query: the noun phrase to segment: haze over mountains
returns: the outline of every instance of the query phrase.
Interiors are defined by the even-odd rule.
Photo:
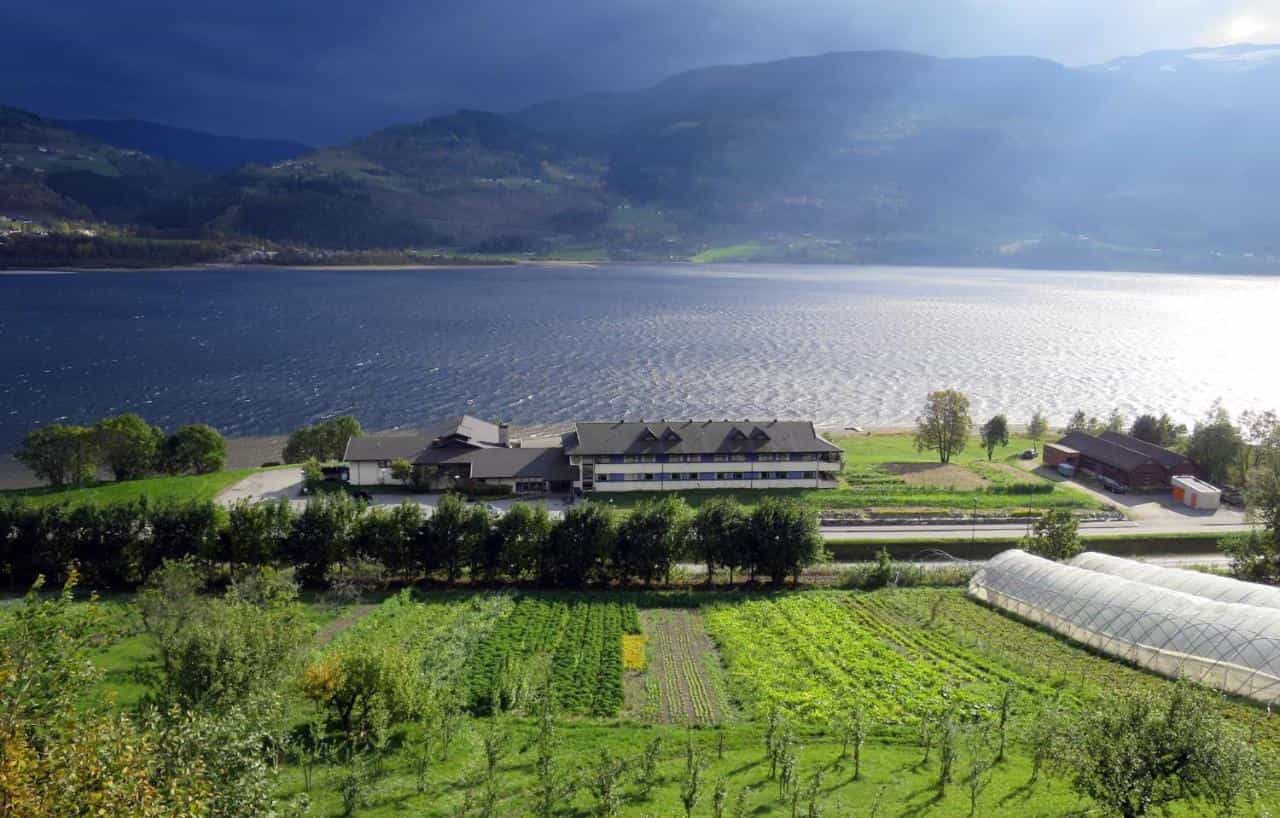
[[[941,59],[901,52],[854,52],[684,72],[646,90],[554,100],[509,114],[468,111],[384,129],[349,144],[291,156],[302,146],[274,143],[204,145],[187,131],[165,152],[164,133],[151,129],[148,143],[122,125],[68,123],[102,141],[0,109],[0,214],[37,215],[73,212],[178,232],[243,234],[288,243],[350,248],[437,246],[466,250],[564,252],[601,248],[616,256],[687,256],[706,248],[733,245],[744,257],[1185,269],[1280,269],[1280,211],[1273,203],[1280,177],[1280,110],[1273,103],[1280,80],[1280,45],[1150,53],[1081,69],[1032,58]],[[37,140],[64,143],[69,156],[102,156],[100,160],[34,158],[12,161]],[[139,150],[147,156],[125,155],[103,141]],[[222,174],[208,172],[241,161],[254,162]]]

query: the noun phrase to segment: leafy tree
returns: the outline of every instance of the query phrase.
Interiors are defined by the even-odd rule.
[[[825,555],[816,512],[796,501],[788,498],[766,497],[754,510],[750,516],[747,531],[752,557],[752,564],[769,577],[775,585],[780,585],[787,576],[792,576],[796,585],[804,568],[821,560]]]
[[[41,595],[43,582],[38,580],[22,603],[11,607],[0,623],[0,814],[30,818],[55,818],[85,814],[86,805],[92,805],[94,814],[157,818],[175,815],[210,815],[213,789],[205,768],[186,753],[172,751],[156,731],[129,716],[106,714],[90,693],[100,674],[90,659],[107,625],[97,601],[76,604],[73,594],[78,578],[73,570],[61,594]]]
[[[97,470],[99,453],[96,439],[91,429],[85,427],[50,424],[27,433],[14,457],[37,477],[57,487],[80,484],[92,479]]]
[[[322,462],[343,460],[349,439],[363,435],[363,430],[358,420],[349,415],[341,415],[297,430],[291,434],[282,453],[284,462],[289,463],[300,463],[312,458]]]
[[[181,427],[167,438],[161,448],[160,461],[163,471],[172,474],[192,473],[205,474],[222,470],[225,466],[227,451],[226,442],[222,435],[210,426],[203,424],[192,424]]]
[[[1242,444],[1232,477],[1247,483],[1251,472],[1255,467],[1267,467],[1280,468],[1280,415],[1273,411],[1256,412],[1246,411],[1240,414],[1240,427]]]
[[[409,460],[402,458],[398,458],[391,461],[391,474],[394,479],[399,481],[405,485],[409,485],[413,479],[414,475],[414,466]]]
[[[513,504],[494,524],[494,536],[501,542],[502,572],[507,576],[516,579],[538,575],[540,562],[547,549],[554,523],[544,505],[531,506],[523,503]]]
[[[620,525],[612,562],[617,579],[624,581],[632,577],[638,577],[647,585],[657,578],[669,579],[671,569],[686,550],[687,535],[690,512],[686,503],[678,498],[669,496],[640,503]]]
[[[708,586],[713,583],[716,566],[727,567],[730,571],[730,584],[732,584],[732,572],[735,567],[745,565],[747,561],[744,545],[747,517],[741,505],[728,497],[713,497],[698,508],[691,523],[690,536],[693,555],[706,565]]]
[[[1244,444],[1239,431],[1233,424],[1228,413],[1219,403],[1215,403],[1205,417],[1196,423],[1189,440],[1186,455],[1202,469],[1211,481],[1220,482],[1227,480],[1230,467],[1238,461]]]
[[[969,415],[969,400],[962,392],[950,389],[930,392],[922,413],[917,419],[915,442],[918,451],[937,450],[941,464],[948,464],[952,456],[963,451],[967,444],[973,423]]]
[[[1107,420],[1102,430],[1115,433],[1120,433],[1124,431],[1125,427],[1124,417],[1118,409],[1113,409],[1109,415]]]
[[[1025,540],[1023,544],[1026,550],[1033,554],[1057,561],[1068,560],[1083,551],[1083,545],[1078,536],[1078,522],[1069,509],[1052,509],[1042,513],[1034,525],[1031,537]]]
[[[312,497],[296,518],[286,549],[287,557],[292,564],[298,567],[305,581],[315,582],[322,580],[331,566],[350,556],[351,536],[362,507],[344,492]]]
[[[289,501],[284,499],[273,502],[255,503],[247,499],[240,499],[228,510],[226,526],[219,532],[221,557],[233,566],[268,565],[284,557],[296,516]]]
[[[362,554],[381,563],[390,573],[408,577],[421,568],[420,555],[416,548],[419,532],[425,523],[421,507],[416,503],[406,501],[391,509],[373,508],[367,510],[355,520],[351,539]]]
[[[138,479],[151,473],[157,464],[160,448],[164,440],[164,432],[158,427],[148,424],[138,415],[130,413],[102,419],[93,428],[93,434],[103,464],[109,468],[117,481]]]
[[[1084,410],[1076,410],[1071,417],[1063,431],[1068,433],[1071,432],[1088,432],[1088,419]]]
[[[603,749],[597,763],[591,770],[587,782],[587,788],[593,800],[592,813],[597,818],[614,818],[620,813],[623,802],[622,790],[625,764],[611,755],[607,749]]]
[[[1028,436],[1038,445],[1048,433],[1049,426],[1047,420],[1042,411],[1038,410],[1033,414],[1028,426]]]
[[[548,542],[548,549],[540,572],[543,582],[563,587],[579,587],[599,576],[603,568],[604,561],[613,551],[617,530],[615,518],[609,509],[597,503],[584,503],[569,509],[560,523],[554,528]]]
[[[997,446],[1007,446],[1009,442],[1009,432],[1007,418],[1002,414],[997,414],[980,427],[981,440],[988,456],[988,461],[992,460],[994,451]]]
[[[1130,436],[1156,445],[1169,446],[1177,444],[1182,435],[1186,433],[1186,425],[1176,424],[1166,412],[1158,417],[1151,414],[1144,414],[1135,419],[1129,431]]]
[[[429,542],[428,566],[441,565],[446,568],[449,582],[457,581],[461,566],[468,555],[470,511],[460,496],[451,493],[443,495],[437,503],[426,526]]]
[[[310,634],[310,627],[296,602],[296,585],[279,583],[259,601],[246,599],[235,585],[221,599],[192,595],[189,569],[179,562],[157,572],[139,600],[146,627],[161,658],[160,694],[165,703],[217,713],[234,704],[267,701],[295,671]],[[179,576],[165,577],[166,571],[177,571]]]
[[[144,577],[156,568],[166,559],[179,559],[190,556],[211,559],[218,554],[219,534],[226,513],[212,501],[194,501],[185,503],[169,502],[147,507],[147,519],[151,533],[150,541],[137,559],[137,567]]]
[[[306,697],[325,709],[350,742],[368,734],[368,726],[383,714],[394,721],[406,720],[419,713],[422,705],[422,680],[420,668],[412,655],[398,645],[378,642],[357,642],[351,640],[330,649],[306,669],[301,689]]]
[[[1109,697],[1105,704],[1094,705],[1071,723],[1066,735],[1057,744],[1051,764],[1069,779],[1075,792],[1094,801],[1105,814],[1133,818],[1164,809],[1178,802],[1187,802],[1198,815],[1210,807],[1226,811],[1255,794],[1261,782],[1261,764],[1247,737],[1217,713],[1210,694],[1180,682],[1169,695],[1129,694]]]

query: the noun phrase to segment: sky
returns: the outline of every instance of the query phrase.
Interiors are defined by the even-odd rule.
[[[509,111],[546,99],[591,92],[641,88],[683,70],[845,50],[902,49],[942,56],[1035,55],[1071,65],[1091,64],[1158,49],[1280,40],[1280,0],[576,0],[120,0],[0,0],[0,102],[55,117],[133,117],[226,134],[299,139],[313,145],[337,144],[391,123],[416,120],[462,107]]]

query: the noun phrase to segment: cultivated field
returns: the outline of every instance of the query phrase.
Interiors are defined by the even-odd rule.
[[[434,754],[423,779],[413,750],[437,717],[394,722],[379,780],[355,816],[480,816],[477,783],[496,730],[504,736],[495,815],[527,815],[537,785],[538,695],[548,689],[554,695],[556,776],[566,785],[556,816],[597,815],[596,777],[604,762],[624,764],[615,794],[623,817],[684,815],[680,801],[690,741],[703,771],[704,793],[693,814],[712,817],[712,792],[722,779],[730,806],[743,794],[746,816],[790,816],[796,791],[801,815],[812,797],[822,816],[968,816],[969,796],[960,782],[937,794],[936,747],[929,762],[919,740],[921,719],[951,711],[967,725],[993,724],[1006,689],[1013,694],[1009,754],[979,798],[977,815],[1058,816],[1087,810],[1089,805],[1048,774],[1032,783],[1032,730],[1046,707],[1076,708],[1120,692],[1169,689],[1169,682],[1099,657],[972,602],[958,589],[823,591],[747,595],[726,593],[611,593],[402,592],[375,606],[307,604],[317,636],[303,684],[283,691],[291,718],[301,725],[317,712],[301,691],[337,684],[343,652],[381,657],[382,666],[409,668],[407,699],[419,697],[460,707],[455,740]],[[96,660],[109,671],[101,691],[127,709],[145,695],[155,659],[137,628],[132,603],[125,598],[110,602],[112,627]],[[349,777],[340,755],[311,765],[311,816],[342,816],[341,790]],[[783,795],[763,748],[769,718],[780,718],[793,742],[798,784]],[[1280,730],[1261,708],[1220,699],[1221,712],[1251,729],[1269,754],[1280,748]],[[861,777],[856,778],[834,722],[859,710],[868,726]],[[296,761],[286,759],[279,783],[282,798],[302,794],[308,778]],[[1235,814],[1259,817],[1280,806],[1280,792]],[[644,749],[655,747],[651,781],[642,781]]]

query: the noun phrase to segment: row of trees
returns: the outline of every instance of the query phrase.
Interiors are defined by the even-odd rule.
[[[344,569],[370,562],[406,582],[437,573],[453,583],[465,573],[476,582],[531,581],[554,587],[667,580],[679,560],[695,560],[707,566],[709,580],[719,568],[781,582],[824,556],[816,513],[788,499],[766,498],[751,511],[721,497],[709,501],[694,512],[682,500],[668,497],[642,504],[624,517],[599,504],[578,505],[556,521],[543,507],[518,504],[498,518],[481,505],[467,505],[456,495],[444,495],[429,518],[418,504],[368,508],[344,494],[319,495],[298,512],[286,501],[256,504],[243,501],[226,510],[208,502],[151,505],[144,501],[100,506],[34,506],[18,503],[0,504],[0,567],[14,584],[27,584],[42,574],[56,577],[72,564],[96,587],[122,587],[141,582],[165,561],[190,557],[230,565],[234,574],[250,566],[295,566],[304,580],[315,585],[342,575]]]
[[[134,480],[157,473],[176,474],[191,473],[202,474],[222,470],[226,461],[226,441],[215,429],[203,424],[186,425],[169,434],[135,414],[129,413],[102,419],[92,426],[53,424],[35,429],[26,435],[15,457],[37,477],[55,486],[79,485],[93,479],[102,467],[109,469],[116,480]]]

